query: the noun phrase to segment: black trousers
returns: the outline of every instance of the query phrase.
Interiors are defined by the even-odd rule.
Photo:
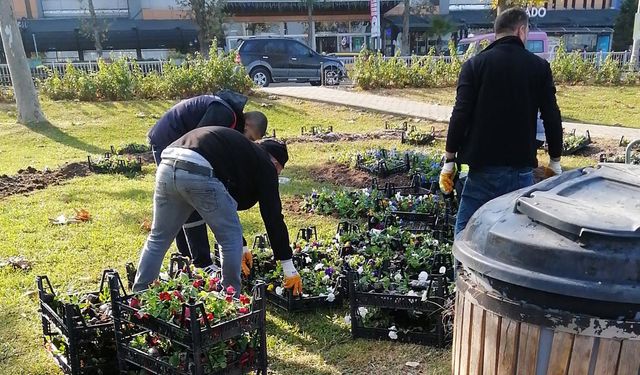
[[[208,237],[206,224],[198,212],[194,211],[183,226],[183,230],[179,232],[175,240],[176,246],[180,254],[191,258],[195,267],[206,267],[213,264],[211,257],[211,250]],[[155,162],[159,165],[163,149],[158,149],[152,144],[152,150]]]

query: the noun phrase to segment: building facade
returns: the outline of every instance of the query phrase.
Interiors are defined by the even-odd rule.
[[[196,25],[188,18],[188,13],[173,0],[93,0],[94,8],[105,31],[104,56],[126,56],[139,59],[163,59],[169,57],[174,50],[182,54],[199,50]],[[87,35],[86,26],[89,15],[87,0],[12,0],[27,54],[42,60],[69,60],[76,61],[93,60],[97,57],[93,42]],[[223,44],[226,49],[234,48],[242,38],[260,35],[270,35],[285,36],[298,39],[308,44],[309,25],[306,5],[299,0],[226,0],[226,12],[231,15],[224,24],[225,39]],[[327,0],[314,5],[312,26],[315,31],[317,51],[323,53],[356,53],[369,43],[371,34],[369,0]],[[400,0],[380,0],[382,13],[397,5]]]

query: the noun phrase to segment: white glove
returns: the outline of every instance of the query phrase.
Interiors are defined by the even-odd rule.
[[[555,174],[555,175],[559,175],[562,174],[562,170],[560,162],[560,159],[555,160],[551,159],[548,166]]]
[[[289,260],[285,260],[281,261],[281,263],[283,270],[285,278],[288,278],[298,274],[298,273],[292,261],[292,259],[287,259]]]

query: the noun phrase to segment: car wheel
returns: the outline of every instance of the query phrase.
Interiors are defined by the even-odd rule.
[[[313,86],[319,86],[321,85],[321,81],[310,81],[309,83]]]
[[[329,67],[324,70],[324,81],[325,85],[333,86],[339,84],[339,80],[340,78],[339,73],[337,69],[333,67]]]
[[[254,84],[259,87],[268,87],[270,82],[271,82],[271,78],[269,73],[267,69],[263,68],[257,68],[253,70],[252,71],[250,75],[250,76]]]

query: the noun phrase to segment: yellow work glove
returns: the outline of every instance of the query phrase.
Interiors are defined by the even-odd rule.
[[[451,194],[454,188],[454,184],[455,166],[455,161],[447,162],[443,165],[440,175],[439,180],[439,186],[441,190],[444,194]]]
[[[293,296],[298,296],[302,294],[302,280],[300,276],[296,270],[291,259],[281,261],[282,266],[284,274],[284,289],[292,289]]]
[[[243,246],[243,253],[241,265],[242,268],[242,272],[245,277],[249,277],[251,273],[251,270],[253,266],[253,261],[252,254],[250,250],[247,246]]]

